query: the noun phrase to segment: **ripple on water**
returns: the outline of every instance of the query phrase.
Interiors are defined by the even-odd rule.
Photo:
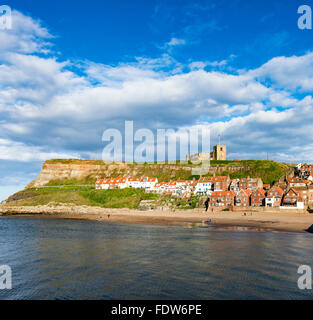
[[[297,269],[300,264],[312,264],[312,234],[257,232],[249,228],[192,228],[138,225],[71,220],[28,218],[0,218],[0,264],[9,264],[13,271],[13,289],[9,291],[0,291],[0,299],[280,299],[312,299],[312,292],[303,292],[297,288]]]

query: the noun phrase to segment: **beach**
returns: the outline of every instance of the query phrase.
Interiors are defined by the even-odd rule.
[[[254,211],[248,209],[244,211],[228,211],[214,210],[214,213],[209,209],[207,213],[201,208],[186,210],[159,210],[161,209],[143,211],[120,208],[116,209],[86,206],[63,205],[57,206],[43,205],[45,206],[24,206],[20,207],[16,206],[0,206],[0,215],[16,217],[24,216],[35,217],[48,217],[67,219],[77,219],[92,220],[106,222],[118,222],[144,224],[183,225],[187,226],[206,225],[250,227],[263,229],[292,232],[307,232],[313,223],[313,215],[306,212],[281,211],[278,209],[274,210]]]

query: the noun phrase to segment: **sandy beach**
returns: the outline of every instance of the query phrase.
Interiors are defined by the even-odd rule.
[[[262,230],[272,230],[292,232],[307,232],[313,223],[313,215],[308,213],[287,211],[258,211],[254,212],[249,210],[232,212],[233,211],[210,211],[206,212],[202,209],[184,210],[154,210],[144,211],[125,209],[110,209],[98,207],[78,206],[45,206],[25,207],[0,206],[0,215],[4,216],[19,217],[23,216],[32,217],[48,217],[70,219],[78,219],[93,220],[105,222],[121,222],[130,223],[153,224],[178,225],[193,226],[194,224],[224,226],[229,226],[252,227]]]

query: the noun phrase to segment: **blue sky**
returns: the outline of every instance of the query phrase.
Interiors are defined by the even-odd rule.
[[[313,114],[313,31],[297,29],[298,5],[313,3],[293,0],[215,1],[133,1],[101,0],[85,1],[38,1],[24,0],[6,2],[13,10],[13,26],[11,30],[0,30],[0,200],[25,185],[38,174],[43,161],[50,158],[63,157],[101,158],[101,152],[104,146],[101,137],[106,128],[123,128],[124,120],[133,120],[137,128],[186,128],[211,125],[211,144],[217,143],[219,133],[227,145],[229,158],[264,159],[269,152],[271,159],[282,161],[313,160],[312,126]]]
[[[129,62],[136,56],[157,57],[164,52],[164,44],[174,37],[185,40],[187,45],[177,46],[173,54],[181,62],[185,62],[197,60],[223,60],[233,54],[239,55],[232,65],[238,68],[252,68],[264,63],[274,56],[283,55],[292,55],[296,52],[302,53],[312,48],[312,34],[308,31],[302,31],[297,28],[297,8],[303,1],[288,0],[276,1],[263,0],[245,1],[202,1],[158,1],[154,0],[144,1],[106,1],[94,0],[89,3],[83,0],[71,1],[35,1],[26,0],[22,1],[10,1],[10,5],[15,9],[42,21],[42,25],[48,28],[51,33],[57,37],[53,42],[56,48],[60,50],[61,58],[66,59],[87,59],[94,62],[112,65],[122,62]]]

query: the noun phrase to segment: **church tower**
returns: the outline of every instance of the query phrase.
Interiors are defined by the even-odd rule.
[[[218,144],[220,145],[215,145],[213,148],[212,160],[226,160],[226,145],[222,145]]]

